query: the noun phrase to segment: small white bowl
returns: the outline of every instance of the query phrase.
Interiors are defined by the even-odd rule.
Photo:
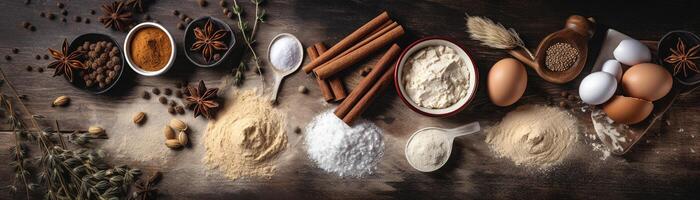
[[[427,116],[436,117],[449,117],[455,115],[467,107],[470,102],[475,98],[478,87],[479,80],[478,69],[472,58],[466,50],[452,40],[444,37],[433,37],[424,38],[417,41],[408,46],[402,53],[396,65],[395,72],[395,86],[399,96],[406,105],[414,111]],[[403,82],[403,75],[402,77],[405,62],[416,52],[428,46],[437,46],[439,45],[446,46],[456,51],[465,62],[469,73],[469,86],[467,95],[452,105],[445,108],[437,109],[421,107],[410,98],[406,93]]]
[[[129,31],[126,37],[124,44],[124,52],[125,58],[131,69],[140,74],[146,76],[157,76],[165,73],[172,67],[175,60],[176,54],[176,45],[174,39],[167,29],[166,29],[161,25],[157,23],[149,22],[144,22],[137,25]],[[137,31],[148,27],[154,27],[159,29],[166,33],[170,41],[171,47],[171,53],[168,62],[164,67],[157,71],[148,71],[144,70],[137,66],[132,60],[130,53],[130,48],[132,39]]]

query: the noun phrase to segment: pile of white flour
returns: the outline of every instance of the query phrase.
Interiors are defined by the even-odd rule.
[[[402,76],[405,90],[408,95],[413,102],[422,107],[439,109],[448,107],[454,104],[467,95],[469,86],[469,72],[465,62],[453,48],[440,45],[438,46],[428,46],[412,54],[410,58],[406,61]]]
[[[324,112],[316,117],[307,125],[306,130],[305,143],[307,152],[310,158],[322,169],[328,172],[334,173],[342,177],[361,177],[361,176],[374,173],[379,162],[384,152],[384,143],[381,129],[371,122],[363,119],[357,120],[352,127],[348,126],[333,113],[333,109]]]

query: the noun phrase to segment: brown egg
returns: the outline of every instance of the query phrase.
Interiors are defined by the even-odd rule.
[[[623,90],[627,96],[639,98],[649,101],[655,101],[665,96],[671,90],[673,83],[673,79],[670,73],[664,68],[656,64],[648,63],[641,63],[643,64],[638,64],[631,67],[623,74],[622,81]]]
[[[506,58],[495,63],[488,73],[487,86],[489,98],[495,105],[502,106],[508,106],[518,101],[522,97],[527,85],[527,74],[523,64],[515,59],[511,58]]]
[[[649,101],[637,98],[631,97],[627,97],[619,95],[616,95],[603,106],[603,111],[613,120],[618,123],[627,124],[635,124],[640,122],[647,118],[653,109],[653,104]]]

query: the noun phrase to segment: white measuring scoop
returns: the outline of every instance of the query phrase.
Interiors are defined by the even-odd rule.
[[[274,37],[270,43],[268,47],[268,60],[271,65],[273,65],[272,69],[275,80],[272,93],[271,101],[276,102],[277,97],[280,85],[283,79],[287,76],[293,73],[298,70],[301,65],[303,61],[304,50],[301,43],[294,35],[287,33],[281,33]],[[298,50],[298,62],[294,63],[291,67],[285,70],[279,70],[285,68],[285,66],[274,66],[274,63],[270,59],[271,49],[275,42],[280,39],[286,37],[292,38],[296,42]]]
[[[479,132],[481,130],[479,122],[472,122],[472,123],[454,128],[450,129],[441,128],[437,127],[427,127],[414,132],[407,142],[405,148],[405,154],[406,158],[411,166],[417,170],[423,172],[431,172],[441,168],[448,160],[451,154],[453,146],[454,138]],[[442,158],[439,164],[432,168],[426,168],[417,165],[413,163],[409,157],[409,147],[414,140],[418,134],[431,134],[427,130],[432,130],[439,131],[441,134],[435,134],[435,137],[440,137],[444,140],[445,144],[449,144],[446,154]]]

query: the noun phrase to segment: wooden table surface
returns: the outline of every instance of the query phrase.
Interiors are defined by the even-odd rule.
[[[234,59],[217,68],[198,68],[185,59],[182,43],[183,32],[175,27],[179,19],[171,14],[175,8],[193,18],[209,15],[224,19],[217,1],[209,0],[210,5],[204,8],[198,7],[195,0],[177,1],[156,0],[146,12],[173,33],[178,43],[178,56],[173,70],[160,77],[137,76],[128,68],[128,76],[110,93],[102,95],[89,94],[72,87],[61,77],[52,78],[52,69],[40,74],[36,69],[48,65],[49,60],[35,60],[33,56],[48,54],[47,48],[59,48],[64,37],[70,40],[84,33],[96,32],[111,35],[122,45],[126,34],[105,29],[88,10],[95,9],[100,14],[99,5],[106,1],[64,1],[69,12],[66,23],[39,17],[41,11],[59,13],[55,0],[32,0],[28,6],[21,0],[4,0],[0,5],[0,56],[8,55],[13,47],[21,51],[9,61],[1,60],[0,66],[21,94],[27,95],[26,103],[32,113],[46,116],[45,126],[57,119],[64,130],[84,130],[92,124],[105,127],[110,138],[95,146],[107,151],[113,163],[125,163],[143,170],[149,174],[157,170],[164,172],[164,178],[159,187],[163,199],[432,199],[436,198],[489,199],[699,199],[700,171],[700,136],[700,93],[696,92],[681,97],[664,117],[663,121],[626,155],[601,159],[602,153],[591,148],[597,141],[581,134],[575,152],[562,165],[545,172],[515,165],[506,158],[496,158],[484,142],[484,133],[457,139],[451,159],[446,167],[435,173],[421,173],[412,169],[404,158],[403,147],[410,133],[422,127],[435,125],[451,127],[479,120],[484,128],[493,124],[518,105],[556,101],[561,91],[575,92],[578,83],[559,85],[547,83],[528,70],[529,80],[525,96],[515,106],[500,108],[489,103],[484,89],[485,79],[481,79],[477,100],[457,116],[445,119],[429,118],[410,111],[400,100],[392,88],[377,100],[365,115],[384,129],[386,149],[377,173],[364,178],[339,178],[316,167],[307,157],[300,139],[304,135],[292,133],[293,127],[303,127],[315,115],[335,105],[323,103],[314,79],[298,71],[286,80],[280,93],[280,103],[277,107],[287,113],[289,146],[277,161],[278,172],[270,179],[246,178],[230,182],[215,171],[208,170],[200,163],[205,150],[201,144],[206,120],[192,118],[190,114],[176,116],[192,126],[193,148],[172,152],[159,141],[149,144],[152,135],[160,135],[160,127],[171,117],[155,99],[142,100],[139,93],[154,87],[173,87],[174,83],[184,80],[192,82],[203,80],[210,86],[220,85],[222,79],[235,65]],[[321,40],[330,46],[383,10],[389,11],[390,15],[406,28],[408,34],[398,42],[403,46],[421,37],[436,35],[451,37],[466,47],[475,58],[482,78],[497,60],[508,56],[505,52],[485,47],[468,37],[464,23],[465,11],[471,15],[486,16],[517,30],[532,49],[546,35],[561,28],[565,19],[573,13],[593,17],[600,22],[638,39],[657,40],[668,31],[679,29],[700,33],[700,15],[696,14],[699,6],[697,1],[657,1],[653,3],[594,1],[503,1],[441,0],[422,1],[322,0],[292,0],[287,1],[269,1],[265,6],[269,17],[258,33],[257,53],[264,55],[271,38],[282,32],[294,33],[306,46]],[[13,174],[6,162],[9,156],[4,149],[0,154],[0,187],[10,184]],[[5,149],[12,145],[13,138],[8,126],[4,123],[0,135],[0,148]],[[48,106],[54,98],[61,95],[71,96],[72,104],[64,108],[55,108]],[[150,117],[143,127],[131,125],[131,116],[138,111],[145,111]],[[260,88],[260,77],[249,69],[245,85],[241,89]],[[29,21],[37,27],[36,33],[21,29],[22,21]],[[90,24],[72,22],[75,14],[91,19]],[[0,199],[23,199],[23,196],[12,196],[2,189]],[[308,86],[310,93],[305,95],[295,92],[300,85]],[[357,84],[357,73],[344,81],[350,86]],[[240,2],[249,13],[253,10],[249,1]],[[267,86],[271,85],[272,73],[264,73]],[[36,68],[32,72],[25,71],[28,64]],[[362,64],[367,65],[375,62],[376,58]],[[234,28],[234,20],[225,19]],[[386,120],[375,120],[381,115]],[[10,92],[6,86],[1,91]]]

